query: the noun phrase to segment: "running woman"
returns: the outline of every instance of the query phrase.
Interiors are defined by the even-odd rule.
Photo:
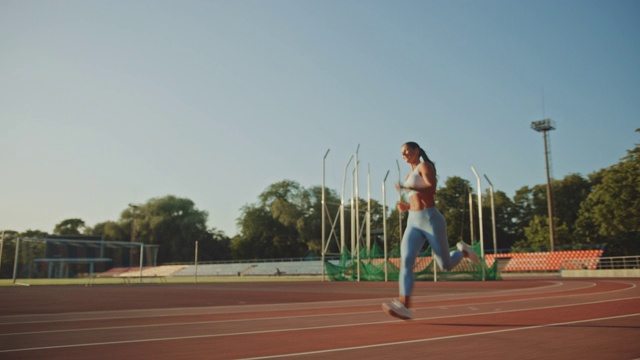
[[[457,250],[449,252],[445,219],[436,207],[435,200],[437,181],[435,164],[429,158],[424,150],[416,142],[408,142],[402,145],[401,150],[403,160],[409,164],[412,170],[406,178],[403,184],[395,184],[398,191],[403,190],[407,195],[408,203],[398,202],[397,207],[400,212],[409,211],[406,229],[401,242],[401,263],[399,275],[399,299],[395,299],[388,303],[381,304],[383,309],[389,315],[406,320],[411,319],[410,300],[414,283],[413,270],[416,259],[425,242],[428,241],[434,253],[434,258],[441,269],[449,271],[458,265],[465,257],[474,263],[479,263],[479,256],[463,241],[457,243]]]

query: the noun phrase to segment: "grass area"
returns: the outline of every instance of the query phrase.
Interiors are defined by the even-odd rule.
[[[207,277],[198,277],[197,280],[193,277],[166,277],[162,282],[160,277],[136,278],[137,277],[129,278],[130,282],[125,282],[123,278],[94,278],[91,285],[111,285],[115,284],[119,285],[128,284],[133,285],[142,283],[145,284],[153,284],[166,283],[171,284],[192,283],[229,283],[252,282],[282,282],[305,281],[322,281],[322,276],[243,276],[239,277],[235,276],[209,276]],[[0,286],[22,286],[55,285],[79,285],[84,286],[89,284],[89,278],[74,278],[72,279],[17,279],[15,285],[11,279],[0,279]]]

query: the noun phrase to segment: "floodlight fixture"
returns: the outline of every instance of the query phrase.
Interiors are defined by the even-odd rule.
[[[536,131],[541,132],[555,130],[555,121],[552,120],[548,118],[541,120],[532,122],[530,127]]]

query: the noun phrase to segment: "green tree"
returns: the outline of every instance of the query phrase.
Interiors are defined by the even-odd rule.
[[[469,229],[469,194],[470,184],[467,180],[454,176],[446,179],[445,186],[439,189],[437,193],[437,206],[440,212],[444,215],[447,225],[447,233],[450,247],[462,240],[471,244],[471,233]]]
[[[322,236],[322,188],[316,186],[307,190],[294,181],[286,180],[269,185],[259,197],[258,203],[242,207],[242,214],[238,220],[238,226],[241,230],[239,235],[232,240],[231,248],[233,258],[264,258],[301,257],[312,253],[318,256],[321,254]],[[335,191],[325,189],[325,200],[327,204],[325,236],[329,237],[329,253],[339,253],[340,227],[338,215],[340,201]],[[371,199],[371,230],[382,229],[383,210],[380,203]],[[359,199],[360,218],[359,223],[362,230],[361,242],[364,246],[366,240],[366,214],[368,206],[367,200]],[[347,241],[345,245],[350,247],[351,241],[350,234],[351,224],[349,208],[346,214]],[[372,241],[382,241],[373,237]]]
[[[322,186],[314,186],[309,189],[310,203],[311,208],[305,229],[306,234],[304,236],[307,241],[308,250],[318,257],[321,253],[322,237]],[[325,220],[326,224],[325,232],[325,236],[329,237],[327,251],[334,254],[339,253],[340,235],[339,218],[336,218],[340,205],[340,199],[335,191],[331,189],[325,188],[325,201],[327,209],[325,212]],[[332,224],[334,225],[332,233]]]
[[[269,186],[259,197],[259,203],[245,206],[241,209],[242,213],[238,220],[238,226],[241,232],[231,241],[231,248],[232,256],[236,259],[269,258],[298,257],[304,256],[308,248],[306,243],[309,239],[303,238],[309,234],[307,230],[307,218],[311,212],[310,195],[297,183],[289,180],[285,180]]]
[[[591,184],[589,181],[578,174],[569,174],[561,180],[553,181],[554,215],[555,235],[554,246],[565,246],[581,242],[574,235],[575,225],[581,204],[587,197],[591,190]],[[562,231],[565,227],[567,231]]]
[[[5,230],[0,232],[0,238],[2,238],[2,248],[0,270],[0,278],[11,278],[13,274],[13,269],[15,257],[15,249],[16,243],[19,238],[28,238],[39,239],[44,238],[49,234],[39,230],[27,230],[21,233],[10,230]],[[44,244],[37,242],[30,244],[28,253],[23,246],[19,254],[19,265],[17,269],[19,273],[28,269],[24,264],[30,264],[33,260],[35,258],[44,256]]]
[[[581,242],[595,244],[607,243],[606,251],[608,255],[637,255],[640,251],[640,175],[640,146],[636,145],[634,149],[628,151],[627,155],[617,164],[593,174],[592,178],[595,185],[592,191],[582,203],[576,222],[576,230]]]
[[[211,235],[207,230],[207,212],[197,209],[192,200],[168,195],[164,197],[151,199],[146,203],[137,207],[135,217],[135,241],[160,245],[158,253],[158,262],[190,262],[194,260],[195,241],[201,243],[210,239]],[[133,209],[129,208],[122,212],[120,219],[120,226],[127,231],[125,239],[131,239],[133,215]],[[119,230],[114,227],[115,232]]]
[[[513,243],[518,249],[547,247],[551,245],[549,237],[548,207],[546,185],[536,185],[532,188],[526,187],[519,189],[514,197],[514,221],[517,226],[513,228]],[[571,174],[560,180],[552,180],[552,193],[554,201],[554,226],[555,230],[554,247],[560,247],[574,244],[580,240],[574,237],[574,226],[580,206],[591,190],[591,183],[578,174]]]
[[[565,224],[572,228],[578,216],[578,212],[580,208],[580,204],[585,200],[591,191],[591,184],[588,179],[583,178],[580,174],[571,174],[566,176],[561,180],[553,182],[554,198],[554,216],[557,217],[560,224]]]
[[[231,244],[231,252],[234,259],[278,258],[297,257],[304,256],[306,249],[305,243],[298,238],[298,234],[294,227],[288,227],[273,217],[270,211],[263,207],[255,205],[248,205],[242,208],[242,215],[238,221],[238,225],[241,230],[240,234],[233,238]]]
[[[214,228],[208,230],[207,235],[202,237],[198,242],[199,254],[199,261],[212,261],[227,260],[231,259],[231,252],[230,247],[231,239],[222,231]]]
[[[15,248],[16,240],[21,236],[17,231],[9,230],[5,230],[0,232],[3,242],[2,248],[3,248],[0,261],[1,261],[0,268],[0,278],[11,278],[13,273],[13,266],[15,254]]]
[[[502,191],[494,191],[494,199],[496,230],[496,235],[497,249],[508,249],[518,240],[518,228],[517,217],[519,212],[514,202]],[[485,233],[485,239],[489,239],[493,243],[493,238],[491,218],[490,198],[483,202],[484,211],[483,218],[485,222],[484,227],[489,231]],[[485,249],[490,247],[485,244]]]
[[[46,232],[38,230],[27,230],[23,232],[18,235],[23,238],[44,238],[50,235]]]
[[[540,251],[548,251],[550,247],[548,216],[541,216],[535,215],[529,225],[524,230],[526,239],[518,240],[512,247],[512,251],[518,252],[535,250]],[[555,230],[557,238],[568,238],[570,231],[566,224],[559,225],[556,217]],[[558,244],[554,243],[554,247]]]
[[[290,180],[285,180],[270,185],[259,197],[261,207],[268,210],[273,218],[284,226],[296,231],[300,237],[299,241],[306,242],[307,239],[302,238],[306,233],[307,222],[305,221],[311,213],[311,202],[310,193],[297,183]]]
[[[397,208],[395,201],[393,204],[389,206],[391,210],[388,216],[387,221],[387,234],[388,250],[390,251],[394,250],[399,252],[399,246],[401,242],[401,234],[404,234],[407,222],[408,214],[406,213],[400,213]]]
[[[64,220],[56,225],[53,232],[56,235],[80,235],[86,229],[85,222],[82,220],[77,218],[68,219]]]
[[[533,219],[530,222],[524,229],[525,239],[517,240],[512,247],[512,251],[520,252],[529,251],[532,249],[548,249],[550,245],[548,225],[548,217],[544,216],[534,215]]]
[[[513,199],[514,207],[514,215],[515,231],[513,234],[514,242],[524,241],[526,239],[524,230],[534,218],[534,206],[533,202],[532,189],[527,186],[524,186],[516,191]]]
[[[129,223],[125,224],[121,222],[111,221],[106,221],[94,225],[91,229],[91,234],[101,236],[106,240],[111,241],[130,241],[129,237],[131,229]]]

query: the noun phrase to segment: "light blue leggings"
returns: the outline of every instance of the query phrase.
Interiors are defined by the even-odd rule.
[[[417,211],[409,211],[406,229],[401,242],[401,265],[399,275],[399,281],[400,295],[405,296],[411,296],[414,283],[413,269],[418,255],[427,239],[433,251],[435,259],[440,269],[449,270],[453,269],[464,258],[464,254],[458,250],[449,252],[446,228],[446,222],[442,214],[434,207],[428,209]]]

